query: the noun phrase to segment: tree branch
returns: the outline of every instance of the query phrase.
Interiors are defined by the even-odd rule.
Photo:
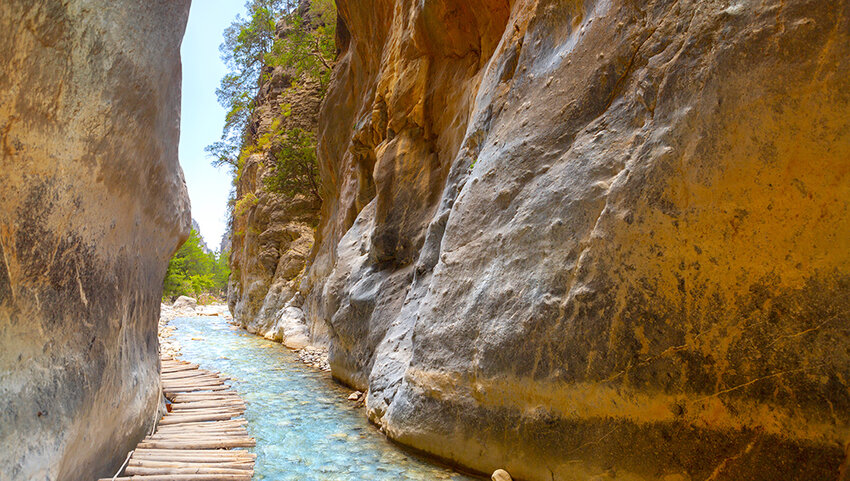
[[[315,49],[311,53],[320,60],[320,61],[328,70],[332,70],[332,68],[321,54],[321,52],[318,35],[315,39]]]

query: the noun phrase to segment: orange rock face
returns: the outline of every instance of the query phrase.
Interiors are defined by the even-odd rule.
[[[848,475],[847,442],[850,437],[850,214],[850,3],[795,0],[782,2],[622,1],[339,1],[341,57],[320,120],[320,160],[326,193],[315,259],[304,285],[307,317],[329,331],[334,376],[368,393],[369,416],[399,442],[484,472],[502,467],[521,480],[837,479]]]

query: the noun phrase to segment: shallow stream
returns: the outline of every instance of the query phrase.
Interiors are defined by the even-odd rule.
[[[320,372],[301,363],[295,354],[280,344],[247,333],[216,317],[180,318],[170,321],[174,329],[173,337],[182,348],[181,359],[197,363],[203,368],[218,371],[234,379],[233,386],[247,403],[245,417],[248,421],[248,430],[258,443],[253,450],[257,455],[254,480],[284,481],[437,480],[470,481],[475,479],[413,456],[391,443],[367,421],[362,410],[346,399],[351,391],[332,381],[328,373]]]

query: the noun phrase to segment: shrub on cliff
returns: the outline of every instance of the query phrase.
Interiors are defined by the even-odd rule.
[[[316,142],[315,137],[311,132],[296,128],[275,132],[275,143],[272,152],[275,162],[275,169],[270,175],[264,178],[264,183],[267,190],[291,197],[302,194],[321,202],[316,154]]]
[[[265,64],[270,67],[281,66],[292,72],[293,78],[300,79],[306,77],[319,81],[323,94],[329,82],[336,50],[335,40],[336,16],[336,8],[334,0],[313,0],[298,8],[290,11],[283,18],[283,28],[279,30],[280,36],[273,41],[270,51],[264,55]]]
[[[271,131],[261,135],[250,131],[250,117],[256,103],[256,95],[264,79],[261,75],[264,65],[267,72],[282,66],[294,80],[289,89],[299,89],[298,82],[309,80],[318,82],[322,98],[328,85],[335,55],[336,6],[333,0],[292,1],[272,0],[253,0],[245,4],[250,16],[246,19],[238,17],[224,33],[224,42],[220,47],[222,56],[230,71],[223,79],[217,91],[219,102],[228,109],[225,125],[221,140],[207,147],[207,152],[213,156],[213,166],[230,166],[238,179],[245,158],[252,153],[260,151],[268,152],[275,160],[276,170],[264,185],[267,190],[291,196],[302,194],[320,200],[317,175],[315,135],[311,132],[290,128],[283,122],[276,122]],[[284,110],[280,118],[289,116]]]

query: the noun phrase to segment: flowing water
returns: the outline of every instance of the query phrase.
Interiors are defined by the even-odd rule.
[[[170,323],[175,329],[173,336],[182,348],[181,359],[197,363],[203,368],[218,371],[234,379],[233,386],[247,403],[245,417],[248,421],[248,430],[258,443],[253,450],[257,455],[254,480],[284,481],[437,480],[470,481],[475,479],[410,455],[388,441],[366,419],[363,410],[346,399],[350,391],[332,381],[328,373],[322,373],[301,363],[294,353],[280,344],[263,339],[236,328],[220,318],[177,318]]]

